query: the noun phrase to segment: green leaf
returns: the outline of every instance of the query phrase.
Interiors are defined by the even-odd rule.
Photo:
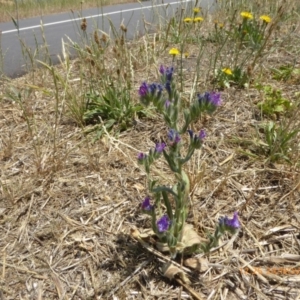
[[[112,119],[111,119],[105,122],[105,128],[108,129],[112,128],[113,126],[116,122],[116,120]]]

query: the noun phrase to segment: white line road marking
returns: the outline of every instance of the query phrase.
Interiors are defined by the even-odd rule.
[[[77,21],[84,19],[82,18],[88,19],[97,17],[101,16],[102,17],[116,14],[121,13],[130,12],[143,9],[149,9],[149,8],[165,6],[170,5],[184,3],[181,1],[177,1],[179,2],[173,2],[155,5],[156,6],[143,6],[136,8],[129,9],[118,11],[100,14],[84,17],[66,20],[55,22],[37,25],[28,27],[20,28],[19,27],[19,31],[23,31],[27,30],[32,29],[49,26]],[[18,32],[18,29],[13,29],[11,30],[3,31],[2,34],[12,33],[14,32]],[[185,0],[185,2],[190,2],[194,0],[192,0]]]

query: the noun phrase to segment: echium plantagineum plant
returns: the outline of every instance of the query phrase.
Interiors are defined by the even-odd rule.
[[[202,128],[198,133],[194,133],[191,129],[193,123],[200,118],[203,113],[213,114],[222,103],[220,93],[214,92],[206,92],[203,94],[197,94],[195,101],[181,112],[180,95],[177,90],[174,78],[174,68],[161,66],[159,70],[161,75],[161,79],[159,84],[154,83],[150,84],[143,82],[139,89],[140,102],[146,106],[152,104],[160,114],[161,113],[166,124],[169,127],[167,143],[161,142],[156,144],[155,148],[150,150],[148,154],[144,153],[138,153],[138,162],[145,167],[147,175],[149,192],[152,196],[152,200],[149,195],[143,201],[141,207],[143,211],[151,216],[152,220],[152,228],[162,244],[167,246],[173,258],[180,252],[187,248],[191,251],[200,250],[207,252],[218,244],[219,238],[223,235],[225,231],[233,232],[239,229],[240,226],[236,212],[232,220],[227,217],[221,218],[217,226],[214,234],[209,237],[209,241],[205,244],[200,244],[200,239],[191,226],[186,224],[190,200],[189,196],[190,192],[190,185],[189,178],[183,167],[189,161],[196,150],[200,149],[206,137],[206,133]],[[164,185],[158,185],[157,181],[151,179],[150,172],[151,165],[162,156],[163,156],[170,169],[175,175],[176,183],[172,187]],[[183,134],[189,134],[189,140],[188,146],[184,148],[182,137]],[[183,117],[182,127],[179,127],[179,120],[181,113]],[[164,204],[165,212],[162,203]]]

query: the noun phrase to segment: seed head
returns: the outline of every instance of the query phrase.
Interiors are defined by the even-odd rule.
[[[82,31],[86,31],[87,25],[87,23],[86,18],[83,18],[81,24],[81,29]]]
[[[94,34],[94,38],[95,42],[99,47],[100,45],[100,39],[97,31],[95,29]]]
[[[127,31],[127,29],[124,24],[121,24],[120,27],[121,30],[126,33]]]

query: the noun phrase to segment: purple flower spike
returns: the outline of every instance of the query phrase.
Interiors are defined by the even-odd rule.
[[[148,94],[149,90],[148,86],[146,82],[143,82],[139,89],[139,95],[142,97],[144,97]]]
[[[201,129],[198,136],[200,140],[204,140],[202,139],[206,138],[207,134],[206,133],[203,129]]]
[[[159,69],[159,72],[164,76],[165,76],[166,81],[170,81],[171,83],[173,75],[174,71],[174,67],[164,67],[162,64]]]
[[[155,148],[155,152],[160,153],[162,153],[166,146],[166,144],[164,143],[157,143]]]
[[[166,78],[168,81],[172,81],[172,79],[174,71],[174,67],[169,67],[171,68],[166,68],[165,72]]]
[[[158,232],[162,233],[168,230],[171,223],[167,215],[165,215],[161,217],[157,222],[157,226]]]
[[[151,94],[154,95],[158,87],[157,84],[153,83],[149,85],[149,89]]]
[[[165,85],[165,89],[166,89],[170,97],[171,93],[171,85],[170,81],[167,81]]]
[[[141,205],[142,209],[143,210],[147,211],[151,211],[154,207],[154,206],[150,204],[150,198],[148,195],[144,200]]]
[[[197,95],[199,103],[202,104],[202,103],[208,105],[210,104],[216,107],[221,105],[222,104],[221,95],[220,93],[214,92],[206,92],[203,94],[199,94]]]
[[[177,144],[180,142],[181,138],[178,132],[174,129],[170,129],[168,133],[168,137],[172,144],[172,145]]]
[[[225,225],[233,229],[239,229],[240,227],[240,223],[238,217],[238,212],[234,212],[234,215],[232,219],[230,219],[227,217],[225,217],[224,221]]]

